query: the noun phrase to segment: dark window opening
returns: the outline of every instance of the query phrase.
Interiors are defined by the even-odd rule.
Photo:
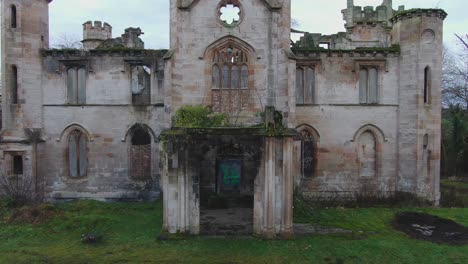
[[[314,143],[314,139],[311,133],[307,130],[303,130],[301,133],[302,137],[301,148],[301,172],[302,176],[306,178],[312,178],[315,174],[315,170],[317,162],[316,147]]]
[[[17,28],[17,10],[15,5],[12,5],[11,8],[11,28]]]
[[[12,72],[11,79],[12,77],[11,84],[11,100],[12,104],[17,104],[18,102],[18,71],[16,66],[12,66]]]
[[[22,175],[23,173],[23,157],[20,155],[15,155],[13,158],[13,173],[16,175]]]
[[[430,68],[429,66],[425,68],[424,73],[424,103],[429,103],[429,98],[430,80]]]
[[[147,145],[151,144],[151,138],[149,134],[143,127],[139,126],[138,126],[132,130],[132,145]]]

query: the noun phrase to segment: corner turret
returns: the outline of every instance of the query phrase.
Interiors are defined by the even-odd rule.
[[[107,23],[103,23],[100,21],[95,21],[94,24],[90,21],[88,21],[83,24],[83,41],[82,41],[85,50],[95,49],[106,40],[112,38],[112,26]]]

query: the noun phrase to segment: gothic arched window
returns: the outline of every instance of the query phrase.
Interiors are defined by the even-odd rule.
[[[360,165],[360,177],[372,177],[376,176],[377,166],[377,151],[376,147],[377,143],[376,138],[371,131],[366,131],[360,135],[359,140],[358,150],[358,154]]]
[[[88,161],[87,158],[87,144],[88,140],[86,135],[81,131],[75,128],[70,134],[68,140],[68,162],[69,176],[73,178],[80,177],[85,177],[87,174]]]
[[[317,165],[317,144],[316,139],[311,132],[307,129],[303,129],[300,133],[301,133],[301,171],[302,177],[309,178],[315,176],[315,172]]]
[[[228,48],[222,49],[216,51],[213,57],[213,61],[214,65],[212,74],[213,78],[212,88],[219,88],[219,80],[221,80],[223,90],[224,89],[231,89],[248,88],[248,58],[246,53],[240,49],[234,48],[230,46]]]

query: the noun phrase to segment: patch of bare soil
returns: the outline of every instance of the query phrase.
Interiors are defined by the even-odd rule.
[[[40,205],[30,206],[25,206],[18,208],[13,209],[6,219],[6,223],[11,224],[34,224],[32,225],[40,224],[53,217],[59,214],[59,213],[53,205],[47,204]]]
[[[405,233],[411,237],[417,239],[429,241],[440,244],[459,245],[468,245],[468,228],[448,219],[422,213],[410,212],[402,212],[397,214],[393,222],[394,228]]]

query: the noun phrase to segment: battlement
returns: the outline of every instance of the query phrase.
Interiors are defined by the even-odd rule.
[[[112,26],[107,23],[103,23],[100,21],[95,21],[94,24],[90,21],[88,21],[83,24],[83,40],[105,40],[111,38],[112,38]]]
[[[359,6],[354,6],[354,0],[347,0],[347,9],[342,10],[343,18],[346,22],[345,27],[348,29],[353,27],[358,24],[373,23],[382,23],[387,24],[392,17],[393,17],[394,11],[392,7],[392,0],[383,0],[382,4],[374,8],[373,6],[367,6],[363,7]]]

